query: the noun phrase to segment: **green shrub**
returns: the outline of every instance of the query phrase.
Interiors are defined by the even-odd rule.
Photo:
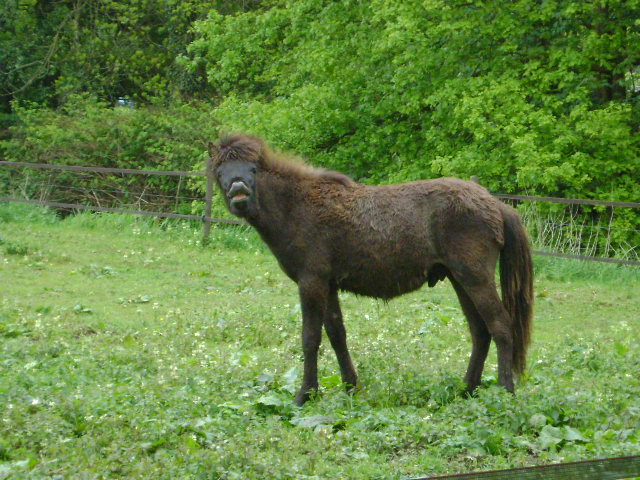
[[[214,112],[224,129],[251,131],[266,137],[274,145],[309,156],[314,163],[346,172],[356,179],[371,183],[397,182],[442,176],[468,178],[474,174],[493,192],[625,201],[640,199],[640,92],[637,88],[640,57],[640,34],[635,27],[640,10],[638,2],[607,2],[606,7],[574,0],[553,0],[532,8],[531,2],[421,2],[415,1],[329,2],[280,0],[265,8],[232,16],[214,15],[196,24],[198,38],[188,47],[192,68],[206,68],[209,84],[224,99]],[[613,219],[610,239],[633,248],[640,244],[640,218],[634,210],[618,211]],[[581,208],[578,223],[601,225],[610,222],[606,209]],[[538,207],[544,216],[558,211],[557,207]],[[598,244],[598,253],[612,254],[606,247],[607,240]]]
[[[151,105],[138,108],[112,107],[88,97],[76,97],[57,112],[32,105],[14,106],[20,122],[11,129],[11,138],[0,143],[0,147],[7,160],[39,163],[156,170],[203,171],[207,152],[206,144],[218,135],[217,126],[206,104],[186,104],[170,106]],[[96,204],[104,206],[134,205],[138,208],[149,210],[177,210],[184,213],[201,210],[204,177],[181,177],[105,174],[35,169],[3,168],[1,172],[6,193],[19,194],[56,202]]]
[[[530,2],[515,2],[506,7],[499,2],[463,3],[374,1],[365,3],[345,0],[327,3],[309,0],[272,2],[267,8],[231,16],[213,15],[195,25],[199,36],[189,47],[193,67],[205,65],[210,84],[224,99],[215,114],[225,128],[249,130],[262,134],[278,146],[312,157],[316,162],[376,183],[451,175],[467,178],[475,173],[492,190],[627,200],[640,198],[637,180],[640,169],[640,138],[633,134],[640,126],[640,97],[634,86],[634,68],[640,60],[640,33],[632,27],[640,10],[637,2],[610,2],[605,15],[600,7],[575,0],[545,2],[544,8],[531,8]]]

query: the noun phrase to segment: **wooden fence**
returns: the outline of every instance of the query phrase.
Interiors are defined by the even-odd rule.
[[[239,225],[247,225],[240,221],[221,218],[215,218],[211,217],[213,192],[215,179],[211,161],[207,159],[206,172],[180,171],[145,170],[65,165],[57,165],[36,163],[0,161],[0,166],[10,168],[30,168],[127,175],[170,176],[181,177],[206,177],[205,207],[203,216],[165,212],[151,211],[78,204],[74,204],[33,199],[0,196],[0,201],[29,203],[63,209],[114,212],[170,218],[197,220],[203,222],[203,238],[207,240],[212,223],[221,223]],[[541,197],[524,195],[494,194],[499,199],[521,202],[522,201],[559,203],[571,205],[581,205],[602,206],[614,208],[640,208],[640,202],[626,202],[548,197]],[[564,258],[639,266],[640,261],[605,257],[570,254],[538,250],[534,250],[534,254]],[[474,176],[472,180],[478,182],[478,178]]]
[[[633,479],[640,475],[640,455],[590,460],[512,469],[431,477],[424,477],[414,478],[409,480],[524,480],[602,480]]]
[[[63,209],[101,211],[170,218],[194,220],[202,221],[204,226],[204,238],[208,239],[212,223],[220,223],[240,225],[246,225],[240,221],[211,217],[214,182],[214,176],[210,159],[208,157],[206,172],[180,171],[150,170],[129,169],[67,165],[58,165],[23,162],[16,162],[0,161],[0,166],[47,169],[67,171],[135,175],[187,177],[206,177],[205,207],[204,214],[200,216],[174,213],[107,207],[93,205],[73,204],[24,198],[6,197],[0,197],[0,201],[28,203]]]

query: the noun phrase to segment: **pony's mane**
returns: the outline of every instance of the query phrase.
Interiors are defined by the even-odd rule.
[[[299,180],[310,179],[317,179],[341,184],[347,186],[355,184],[349,177],[341,173],[314,167],[298,159],[269,149],[262,139],[248,135],[234,134],[222,137],[218,143],[210,145],[210,153],[215,167],[226,161],[236,160],[253,162],[257,164],[263,169],[277,175],[294,178]]]

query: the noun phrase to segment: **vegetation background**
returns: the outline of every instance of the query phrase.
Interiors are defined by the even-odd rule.
[[[618,0],[420,1],[220,0],[6,0],[0,6],[0,106],[4,157],[14,160],[176,169],[198,168],[205,154],[204,142],[223,130],[246,130],[262,135],[276,146],[303,154],[315,163],[341,170],[364,182],[395,182],[446,175],[477,176],[494,191],[631,201],[640,198],[640,0]],[[133,101],[135,110],[117,109],[118,99]]]
[[[273,146],[301,154],[315,164],[344,171],[357,180],[372,183],[398,182],[441,176],[478,177],[493,192],[638,202],[640,189],[640,0],[437,1],[273,0],[5,0],[0,6],[0,152],[4,160],[171,170],[202,170],[208,141],[223,131],[247,131],[264,136]],[[2,169],[3,191],[68,203],[139,203],[143,191],[148,206],[200,214],[203,181],[177,185],[175,178],[136,179],[108,176],[93,177],[37,171],[25,172]],[[594,231],[610,228],[604,238],[576,241],[574,233],[562,235],[564,244],[580,244],[576,253],[626,256],[640,244],[640,217],[632,210],[583,207],[569,212],[557,206],[539,206],[536,212],[558,224],[588,225]],[[186,197],[175,204],[176,190]]]
[[[513,396],[497,385],[495,350],[492,346],[478,395],[466,399],[462,379],[471,346],[469,331],[451,285],[446,281],[386,303],[342,293],[341,299],[353,357],[363,383],[353,397],[345,393],[331,346],[325,337],[319,359],[320,395],[300,409],[291,403],[301,377],[300,308],[295,287],[254,231],[244,228],[214,225],[211,244],[201,247],[202,226],[124,215],[80,214],[63,219],[32,205],[0,204],[0,480],[175,479],[301,479],[408,480],[425,476],[640,454],[640,344],[636,337],[640,325],[639,268],[536,257],[534,330],[527,369]]]
[[[492,356],[478,397],[466,399],[458,395],[469,346],[465,325],[450,288],[443,285],[385,305],[348,296],[343,301],[354,353],[365,385],[354,397],[345,396],[330,351],[321,360],[322,396],[301,410],[291,406],[291,390],[297,381],[299,313],[294,291],[254,235],[243,230],[219,228],[207,249],[198,244],[200,230],[190,225],[106,215],[79,215],[62,220],[39,209],[0,205],[0,408],[0,478],[386,478],[517,466],[639,453],[638,315],[638,272],[631,268],[536,260],[536,323],[530,365],[514,398],[493,385]],[[243,130],[262,135],[274,146],[299,153],[317,165],[342,170],[363,183],[388,183],[447,175],[479,177],[492,191],[638,202],[640,190],[640,0],[437,1],[397,0],[3,0],[0,4],[0,155],[3,160],[167,170],[202,170],[208,141],[223,131]],[[0,193],[79,203],[131,203],[150,192],[157,208],[200,213],[202,182],[95,175],[0,169]],[[640,218],[635,211],[584,207],[569,213],[569,220],[602,228],[630,251],[640,246]],[[536,215],[566,226],[564,207],[539,205]]]

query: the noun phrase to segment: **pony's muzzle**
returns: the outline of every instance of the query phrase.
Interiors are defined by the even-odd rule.
[[[248,202],[251,192],[249,188],[243,181],[237,181],[232,183],[232,184],[228,191],[227,196],[231,204],[235,206],[239,206],[244,203]]]

